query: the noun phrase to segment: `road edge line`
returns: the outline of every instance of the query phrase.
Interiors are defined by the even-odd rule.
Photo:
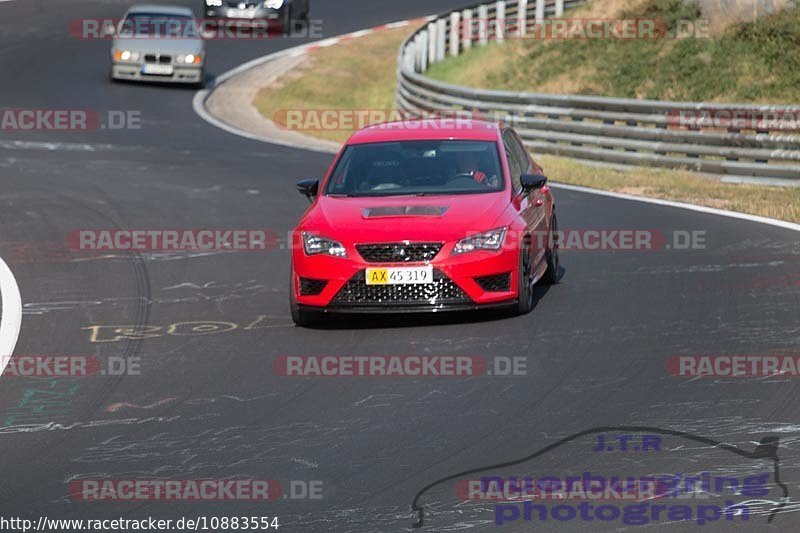
[[[693,204],[669,200],[631,195],[627,194],[562,183],[554,181],[551,183],[554,188],[592,194],[626,200],[629,200],[682,209],[708,214],[722,216],[775,226],[794,231],[800,231],[800,224],[790,222],[771,218]]]
[[[13,355],[20,332],[22,317],[22,304],[20,291],[13,273],[4,260],[0,256],[0,296],[2,303],[2,308],[0,316],[0,359],[0,375],[4,370]]]

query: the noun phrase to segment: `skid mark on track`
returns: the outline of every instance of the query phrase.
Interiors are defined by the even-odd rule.
[[[111,404],[105,408],[105,412],[113,413],[125,408],[134,409],[152,409],[176,400],[178,398],[172,397],[164,399],[146,405],[142,405],[132,402],[118,402]]]

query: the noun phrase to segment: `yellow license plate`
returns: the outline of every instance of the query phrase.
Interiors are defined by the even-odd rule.
[[[418,284],[428,284],[433,283],[433,270],[432,266],[424,266],[420,267],[399,267],[377,268],[366,268],[366,285],[372,285]]]

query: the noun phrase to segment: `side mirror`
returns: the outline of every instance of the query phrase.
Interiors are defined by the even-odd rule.
[[[296,186],[298,191],[309,199],[310,202],[313,202],[314,197],[316,197],[318,193],[319,185],[319,180],[311,178],[313,179],[305,179],[297,182]]]
[[[543,187],[547,182],[547,177],[543,175],[539,174],[522,174],[520,178],[521,184],[524,192],[528,192],[535,189],[539,189]]]

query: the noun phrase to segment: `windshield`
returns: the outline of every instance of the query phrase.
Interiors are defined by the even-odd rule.
[[[408,141],[379,143],[348,146],[338,163],[325,190],[326,195],[367,196],[423,195],[446,194],[467,194],[496,192],[505,189],[496,143],[489,141],[466,141],[438,140],[434,141]]]
[[[119,32],[121,36],[138,36],[200,38],[200,32],[192,17],[187,16],[158,13],[133,13],[128,15],[121,25]]]

